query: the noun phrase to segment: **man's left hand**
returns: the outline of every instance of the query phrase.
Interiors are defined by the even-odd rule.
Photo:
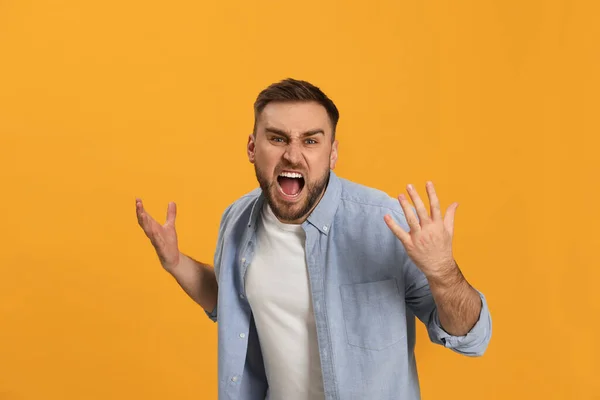
[[[429,279],[442,279],[455,271],[457,267],[453,257],[452,244],[455,212],[459,203],[452,203],[446,211],[446,215],[442,216],[440,205],[432,182],[427,182],[426,189],[429,199],[431,216],[427,211],[425,205],[412,185],[407,186],[408,193],[414,204],[417,214],[416,216],[408,200],[402,193],[398,198],[410,229],[408,233],[396,223],[389,214],[384,217],[385,222],[391,230],[403,244],[409,256],[415,264],[425,275]]]

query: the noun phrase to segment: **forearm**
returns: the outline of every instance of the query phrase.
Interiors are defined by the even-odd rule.
[[[477,322],[481,311],[482,305],[481,299],[478,293],[467,281],[462,274],[456,263],[442,276],[432,277],[428,277],[428,279],[432,294],[437,307],[439,319],[443,329],[448,333],[455,336],[462,336],[467,334]]]
[[[179,262],[176,266],[168,270],[185,292],[206,311],[211,312],[217,304],[218,286],[214,270],[214,268],[209,265],[201,263],[181,253]]]

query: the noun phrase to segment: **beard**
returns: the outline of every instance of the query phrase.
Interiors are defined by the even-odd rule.
[[[314,182],[310,182],[305,179],[304,187],[301,189],[307,191],[306,197],[302,203],[292,205],[288,205],[277,200],[278,193],[277,182],[277,177],[270,182],[267,174],[260,170],[255,162],[255,174],[261,188],[273,212],[278,219],[282,221],[296,221],[306,216],[312,209],[320,198],[328,183],[330,174],[329,168],[319,177]]]

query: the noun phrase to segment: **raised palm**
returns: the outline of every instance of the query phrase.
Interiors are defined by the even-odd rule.
[[[168,204],[166,221],[164,225],[160,224],[146,212],[143,206],[142,200],[138,198],[136,201],[136,212],[139,225],[150,240],[155,249],[161,263],[166,270],[170,270],[176,266],[179,262],[180,256],[175,225],[176,211],[176,204],[172,202]]]

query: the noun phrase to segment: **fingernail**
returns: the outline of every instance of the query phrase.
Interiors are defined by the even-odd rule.
[[[412,184],[408,184],[408,186],[407,186],[409,190],[412,190],[413,189],[413,185]]]

